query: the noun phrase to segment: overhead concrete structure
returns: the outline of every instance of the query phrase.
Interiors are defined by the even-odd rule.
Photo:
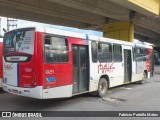
[[[144,0],[0,0],[0,14],[1,16],[17,18],[18,19],[23,19],[27,20],[40,22],[60,25],[69,26],[84,29],[101,30],[105,24],[120,21],[133,21],[135,25],[135,37],[136,37],[145,41],[160,44],[159,37],[160,39],[160,1],[158,0]]]
[[[134,23],[132,22],[113,22],[115,23],[111,23],[104,25],[103,30],[103,36],[109,38],[117,39],[121,40],[126,41],[134,42]]]

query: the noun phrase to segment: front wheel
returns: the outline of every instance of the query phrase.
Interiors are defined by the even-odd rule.
[[[147,77],[147,75],[145,71],[143,74],[143,77],[141,81],[140,80],[140,84],[142,84],[146,83]]]
[[[104,97],[106,96],[108,89],[108,83],[106,79],[105,78],[101,78],[98,85],[98,95],[103,98]]]

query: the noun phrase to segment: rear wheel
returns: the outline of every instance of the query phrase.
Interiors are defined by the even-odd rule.
[[[146,83],[147,77],[147,75],[145,71],[143,74],[143,77],[141,81],[140,80],[140,84],[142,84]]]
[[[98,96],[102,97],[106,96],[108,89],[108,83],[106,79],[105,78],[101,78],[98,85]]]

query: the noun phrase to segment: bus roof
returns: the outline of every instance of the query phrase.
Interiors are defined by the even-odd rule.
[[[130,42],[114,39],[101,37],[92,35],[85,34],[73,32],[68,31],[64,30],[61,30],[53,28],[52,28],[41,26],[36,27],[38,26],[33,26],[31,27],[24,27],[27,28],[35,28],[36,33],[37,32],[41,32],[50,34],[54,34],[63,36],[72,37],[83,39],[86,39],[95,41],[99,41],[111,43],[120,44],[129,45],[133,46],[135,44]],[[24,29],[22,28],[17,28],[19,29],[15,29],[13,30]]]
[[[44,31],[40,31],[43,32],[50,34],[53,34],[65,36],[78,38],[91,40],[95,41],[99,41],[111,43],[123,44],[128,45],[133,45],[133,43],[120,40],[119,40],[108,38],[101,37],[92,35],[85,34],[73,32],[62,30],[51,28],[44,27]],[[36,29],[38,31],[43,29]]]
[[[153,47],[152,46],[140,43],[134,43],[134,46],[140,47],[153,49]]]

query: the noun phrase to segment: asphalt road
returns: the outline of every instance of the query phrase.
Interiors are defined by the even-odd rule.
[[[71,98],[65,99],[57,99],[41,100],[24,97],[11,94],[7,93],[0,92],[0,111],[160,111],[160,67],[156,66],[155,69],[155,73],[153,78],[149,79],[148,79],[146,83],[142,85],[135,83],[127,85],[125,85],[113,88],[109,90],[107,95],[104,99],[88,94],[79,95]],[[110,118],[111,120],[115,120],[120,118]],[[135,119],[133,118],[125,118],[126,120],[131,119]],[[140,118],[146,120],[147,118]],[[87,119],[93,119],[91,118],[84,118]],[[99,118],[93,118],[96,119],[101,119]],[[82,119],[80,118],[75,118],[78,119]],[[103,119],[107,119],[105,118],[100,118]],[[149,120],[152,118],[148,118],[148,119]],[[57,118],[55,119],[59,119],[61,118]],[[65,119],[69,119],[71,118],[67,118]],[[159,119],[158,117],[157,120]]]

